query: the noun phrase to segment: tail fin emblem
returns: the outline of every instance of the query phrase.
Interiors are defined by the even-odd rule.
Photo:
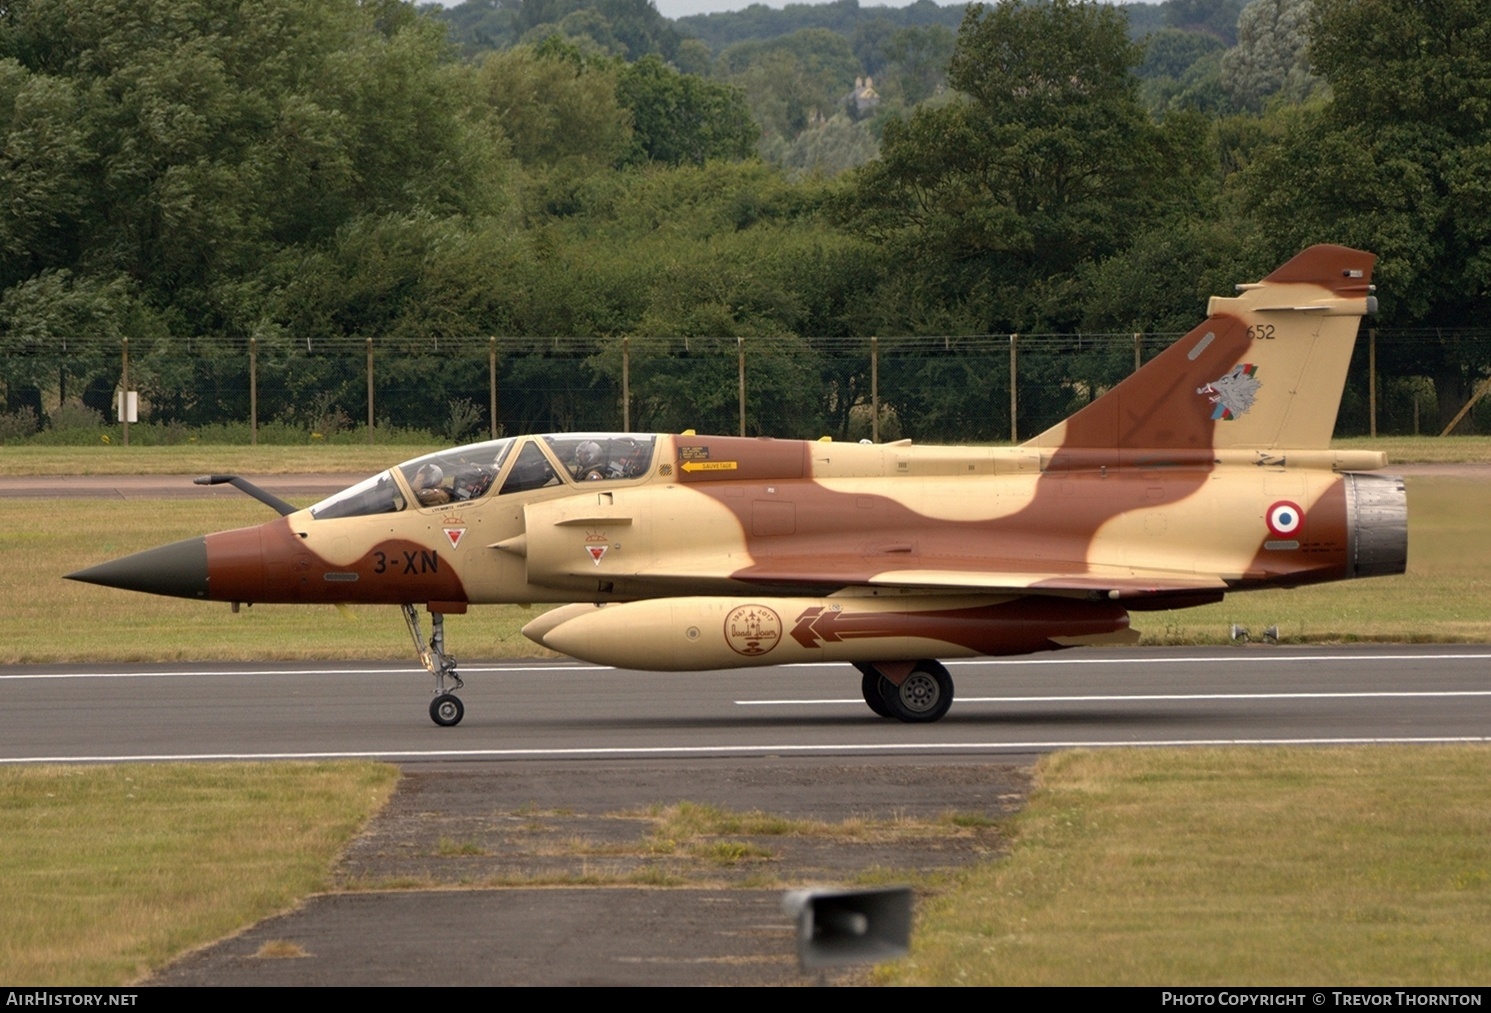
[[[1197,394],[1206,395],[1215,406],[1211,418],[1215,420],[1232,420],[1246,413],[1252,408],[1261,384],[1256,378],[1257,367],[1250,363],[1243,363],[1236,366],[1227,374],[1197,389]]]

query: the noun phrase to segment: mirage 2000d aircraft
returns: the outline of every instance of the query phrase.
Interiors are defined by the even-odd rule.
[[[1375,309],[1369,253],[1324,244],[1310,248],[1232,298],[1212,298],[1208,320],[1070,418],[1020,446],[995,448],[854,444],[692,435],[583,434],[512,437],[413,459],[301,511],[231,476],[206,476],[198,482],[234,481],[283,515],[259,526],[188,539],[73,573],[72,579],[151,593],[229,602],[382,603],[401,606],[421,661],[436,679],[430,715],[441,726],[461,721],[460,680],[444,645],[443,616],[486,603],[568,603],[529,622],[524,635],[561,653],[603,664],[649,670],[704,670],[839,660],[859,669],[864,700],[877,715],[913,722],[937,721],[953,702],[953,682],[938,658],[1021,654],[1079,645],[1133,641],[1129,613],[1217,602],[1228,592],[1399,573],[1406,566],[1406,499],[1402,479],[1360,473],[1386,464],[1379,452],[1327,450],[1360,318]],[[416,606],[431,614],[432,636],[424,642]]]

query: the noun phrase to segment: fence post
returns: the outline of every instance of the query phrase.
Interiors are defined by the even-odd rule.
[[[499,436],[497,381],[497,339],[492,335],[489,339],[488,370],[489,376],[489,411],[491,436],[495,441]]]
[[[878,390],[878,337],[871,337],[871,396],[872,418],[872,442],[877,444],[880,442],[879,419],[880,412]]]
[[[1009,337],[1009,352],[1010,356],[1009,375],[1010,401],[1010,435],[1011,443],[1018,443],[1017,412],[1017,351],[1018,335],[1012,332]]]
[[[1491,377],[1488,377],[1477,385],[1471,396],[1440,434],[1441,437],[1448,436],[1461,421],[1487,393],[1491,391]]]
[[[129,380],[129,338],[122,338],[122,373],[120,401],[118,405],[118,412],[122,425],[122,445],[129,446],[129,424],[128,399],[130,387]]]
[[[1369,435],[1374,439],[1377,435],[1377,376],[1376,365],[1375,328],[1369,328]]]
[[[1133,336],[1134,342],[1134,372],[1138,372],[1142,364],[1142,332],[1135,332]]]
[[[737,337],[738,351],[738,388],[739,410],[739,435],[743,437],[746,435],[746,388],[745,355],[743,337]]]
[[[374,414],[375,410],[374,397],[374,370],[373,339],[369,336],[366,340],[367,399],[367,421],[368,441],[370,445],[374,443]]]
[[[629,366],[629,337],[623,337],[622,342],[622,432],[631,432],[630,413]]]
[[[257,446],[257,340],[254,336],[249,341],[250,420],[250,446]]]

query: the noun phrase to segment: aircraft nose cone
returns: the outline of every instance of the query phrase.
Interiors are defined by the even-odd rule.
[[[66,575],[66,579],[122,589],[163,595],[206,599],[208,592],[208,563],[205,537],[199,536],[130,555]]]

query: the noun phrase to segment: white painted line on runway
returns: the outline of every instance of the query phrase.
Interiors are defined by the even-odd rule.
[[[0,681],[14,680],[128,679],[139,678],[206,678],[230,676],[285,676],[390,675],[402,677],[429,675],[423,668],[335,668],[242,670],[224,669],[210,669],[183,671],[28,673],[0,674]],[[610,671],[610,668],[585,664],[558,664],[538,666],[501,666],[485,667],[475,666],[458,669],[463,676],[478,673],[521,673],[575,671]]]
[[[1476,697],[1491,697],[1491,690],[1443,691],[1302,692],[1298,693],[1188,694],[1031,696],[1005,697],[956,697],[956,704],[981,703],[1021,704],[1029,703],[1114,702],[1273,700]],[[845,698],[736,700],[735,705],[748,706],[864,705],[862,697]]]
[[[1385,654],[1285,655],[1272,653],[1240,654],[1233,656],[1213,656],[1194,654],[1159,657],[1125,658],[1109,656],[1072,656],[1029,658],[990,658],[944,662],[949,666],[980,664],[1002,666],[1029,665],[1085,665],[1194,663],[1199,660],[1219,664],[1254,663],[1366,661],[1441,660],[1491,660],[1491,653],[1410,653]]]
[[[603,757],[709,756],[832,753],[895,753],[917,751],[958,752],[1041,752],[1062,749],[1159,748],[1245,746],[1327,746],[1401,744],[1430,745],[1491,743],[1491,736],[1458,737],[1386,737],[1192,739],[1156,740],[1062,740],[1007,742],[904,743],[742,745],[738,746],[612,747],[464,750],[166,754],[48,756],[0,758],[0,764],[241,761],[372,759],[398,761],[480,759],[533,759]]]
[[[1238,654],[1234,656],[1214,656],[1195,654],[1156,657],[1086,656],[1064,656],[1057,658],[985,658],[947,661],[947,667],[969,667],[1193,664],[1199,661],[1217,665],[1242,664],[1402,661],[1426,662],[1476,660],[1491,660],[1491,653],[1409,653],[1391,654],[1341,654],[1319,655]],[[316,668],[237,670],[218,668],[203,668],[179,671],[15,673],[0,674],[0,680],[172,678],[231,676],[387,675],[426,675],[422,668],[379,668]],[[499,665],[462,667],[462,674],[542,673],[581,671],[623,671],[612,666],[601,666],[579,663],[560,663],[539,665]],[[825,668],[840,670],[850,667],[848,662],[811,662],[781,666],[790,669]]]

